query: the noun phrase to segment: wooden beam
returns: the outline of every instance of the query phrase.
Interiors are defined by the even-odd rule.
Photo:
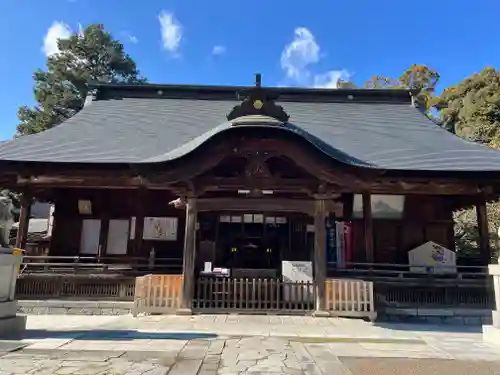
[[[398,180],[392,179],[381,179],[373,180],[368,183],[369,188],[365,191],[369,191],[373,194],[394,194],[423,195],[477,195],[484,187],[480,187],[478,182],[465,182],[462,180],[438,178],[421,179],[403,178]]]
[[[398,180],[393,178],[389,179],[372,179],[368,177],[356,177],[356,173],[350,174],[343,172],[338,181],[330,183],[329,191],[333,193],[361,193],[369,190],[372,194],[445,195],[476,195],[480,192],[491,195],[493,190],[500,185],[500,181],[493,183],[466,182],[462,180],[437,178],[429,179],[418,179],[407,178]],[[141,186],[145,186],[149,189],[162,189],[175,190],[176,186],[171,185],[179,182],[161,174],[157,176],[143,177],[137,176],[113,175],[111,171],[109,175],[68,175],[39,175],[35,177],[18,176],[17,180],[6,185],[1,185],[10,188],[28,186],[32,189],[71,188],[115,189],[136,189]],[[204,177],[196,179],[196,184],[200,191],[237,190],[255,187],[270,190],[289,192],[312,193],[323,180],[305,179],[266,179],[250,181],[239,178],[210,178]],[[352,183],[352,179],[356,179],[357,183]]]
[[[480,257],[482,261],[483,265],[490,264],[490,259],[491,255],[489,241],[489,234],[487,213],[486,202],[484,197],[479,197],[476,206],[476,212],[478,225],[479,243]]]
[[[314,273],[316,293],[316,315],[326,312],[326,296],[325,285],[327,270],[326,261],[327,263],[326,252],[326,225],[325,221],[328,214],[325,200],[320,199],[315,201],[314,224],[315,228],[314,237],[314,254],[313,258],[314,266]]]
[[[460,187],[452,184],[442,185],[434,189],[432,184],[426,187],[409,184],[405,187],[391,185],[387,186],[379,185],[367,185],[372,194],[399,195],[441,195],[454,196],[477,195],[478,189],[473,186],[466,186]],[[105,189],[111,190],[136,189],[142,184],[130,185],[132,184],[98,184],[97,182],[87,183],[70,182],[72,183],[50,184],[45,185],[35,184],[29,185],[34,189],[72,188]],[[302,193],[309,194],[315,191],[307,186],[301,187],[297,185],[284,186],[280,187],[277,185],[264,190],[274,190],[275,192],[294,193]],[[244,189],[248,189],[247,185],[227,185],[223,184],[219,186],[211,185],[199,188],[199,192],[218,191],[232,191]],[[174,192],[180,191],[180,188],[173,186],[168,183],[156,184],[150,184],[146,183],[145,186],[150,190],[168,190]],[[340,193],[356,193],[361,194],[364,189],[339,186],[331,192]],[[20,187],[19,185],[0,185],[13,190]],[[490,194],[490,200],[497,199],[500,194]]]
[[[300,212],[313,216],[315,211],[315,200],[308,200],[290,199],[266,197],[258,198],[240,197],[242,198],[203,198],[197,200],[197,209],[199,212],[208,211],[218,211],[222,210],[237,211],[265,211],[288,212]]]
[[[111,171],[108,175],[76,174],[44,174],[30,177],[18,176],[17,181],[17,185],[25,186],[54,187],[82,187],[121,188],[135,188],[143,185],[143,178],[136,176],[113,175]]]
[[[196,198],[188,198],[186,205],[186,219],[184,244],[183,261],[183,281],[182,294],[180,308],[178,312],[180,314],[191,314],[192,302],[194,294],[194,274],[196,250],[196,233],[197,211],[197,203]]]
[[[374,257],[373,234],[373,224],[371,204],[371,194],[366,192],[362,193],[362,198],[364,229],[365,242],[366,262],[369,263],[374,263]]]
[[[184,163],[179,163],[174,167],[166,169],[159,166],[144,166],[145,170],[140,172],[156,183],[162,181],[177,181],[195,178],[218,164],[228,156],[244,156],[256,152],[269,158],[275,156],[283,156],[293,161],[296,165],[316,178],[341,186],[348,186],[352,188],[358,186],[365,188],[364,181],[355,174],[350,174],[345,171],[346,168],[339,168],[339,162],[327,163],[327,157],[320,157],[309,149],[295,142],[279,139],[248,139],[235,137],[230,141],[226,139],[212,145],[210,149],[204,150],[200,149],[198,154],[186,159]]]
[[[15,248],[25,249],[26,245],[27,238],[29,230],[29,220],[31,208],[31,204],[32,198],[30,195],[25,192],[21,197],[21,206],[18,231],[16,237]]]
[[[289,192],[306,193],[311,194],[317,190],[318,182],[316,179],[311,179],[273,178],[257,179],[250,181],[247,179],[235,177],[224,178],[218,177],[204,177],[195,179],[194,183],[195,183],[198,192],[219,191],[235,191],[253,188],[258,188],[262,190],[269,190],[279,192]]]

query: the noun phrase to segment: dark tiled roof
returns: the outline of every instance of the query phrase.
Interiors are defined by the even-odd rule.
[[[231,123],[226,121],[226,116],[238,102],[235,98],[235,88],[204,88],[188,87],[176,92],[168,86],[148,86],[149,94],[142,88],[101,88],[95,100],[67,122],[43,133],[22,137],[0,145],[0,160],[66,163],[130,163],[163,162],[181,157],[221,131],[230,131]],[[454,171],[500,171],[500,152],[462,139],[442,129],[411,105],[410,94],[406,92],[359,90],[293,90],[281,89],[280,104],[290,116],[290,122],[282,128],[299,134],[330,156],[348,164],[388,170]],[[158,90],[162,90],[162,98],[158,97]]]

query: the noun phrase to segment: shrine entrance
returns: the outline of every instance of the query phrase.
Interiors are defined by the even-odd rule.
[[[341,178],[342,169],[335,169],[335,176],[320,169],[324,162],[314,149],[305,146],[303,139],[278,127],[266,126],[257,134],[244,127],[235,126],[218,138],[214,138],[200,149],[197,161],[191,165],[189,183],[179,182],[179,191],[189,191],[190,196],[176,199],[178,207],[186,209],[186,228],[184,245],[182,309],[222,310],[226,309],[300,311],[321,310],[324,300],[326,269],[326,237],[325,220],[329,214],[342,212],[348,185],[357,183],[353,177]],[[299,275],[291,271],[287,277],[283,271],[300,267],[306,270]],[[295,307],[284,305],[292,303]]]
[[[234,269],[279,269],[283,253],[289,248],[289,223],[286,216],[277,216],[271,213],[250,213],[238,214],[224,213],[219,216],[219,231],[220,235],[217,240],[217,247],[220,247],[221,262]]]
[[[282,261],[312,261],[314,242],[314,234],[310,227],[311,217],[302,213],[292,213],[272,211],[248,211],[243,212],[231,211],[209,212],[203,212],[199,214],[199,222],[196,270],[196,274],[215,269],[219,272],[221,268],[227,269],[230,275],[236,277],[268,277],[279,278],[282,274]]]
[[[312,263],[314,240],[314,233],[308,230],[308,223],[313,220],[309,215],[298,212],[281,212],[277,210],[223,210],[216,212],[200,212],[199,217],[199,236],[193,304],[193,309],[199,311],[222,312],[232,311],[257,312],[268,311],[309,312],[314,309],[315,289],[312,274]],[[283,272],[287,262],[296,261],[310,263],[310,280],[298,281],[289,280]]]

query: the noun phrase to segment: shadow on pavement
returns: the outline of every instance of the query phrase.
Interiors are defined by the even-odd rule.
[[[380,322],[373,325],[377,327],[399,331],[409,331],[432,332],[447,333],[445,332],[454,333],[482,333],[482,327],[477,325],[449,325],[443,324],[439,325],[435,324],[404,323],[398,323]]]
[[[66,330],[62,331],[50,330],[26,330],[23,339],[44,339],[48,338],[59,339],[72,339],[76,338],[79,340],[101,340],[126,341],[139,339],[146,340],[179,340],[212,339],[217,337],[217,335],[212,333],[184,332],[140,332],[133,330]]]
[[[27,346],[29,344],[14,340],[0,340],[0,355],[1,357],[1,353],[5,353],[14,351],[19,350]]]

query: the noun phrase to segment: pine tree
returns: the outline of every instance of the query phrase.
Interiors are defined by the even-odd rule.
[[[91,24],[81,32],[73,34],[69,39],[59,39],[58,44],[59,53],[47,57],[47,70],[39,70],[34,73],[34,94],[37,104],[32,108],[25,106],[19,107],[18,114],[20,122],[17,127],[17,135],[23,135],[37,133],[51,128],[71,117],[83,108],[88,89],[88,82],[125,83],[142,83],[146,81],[140,74],[135,63],[129,55],[125,53],[123,45],[104,30],[104,26],[99,24]]]

